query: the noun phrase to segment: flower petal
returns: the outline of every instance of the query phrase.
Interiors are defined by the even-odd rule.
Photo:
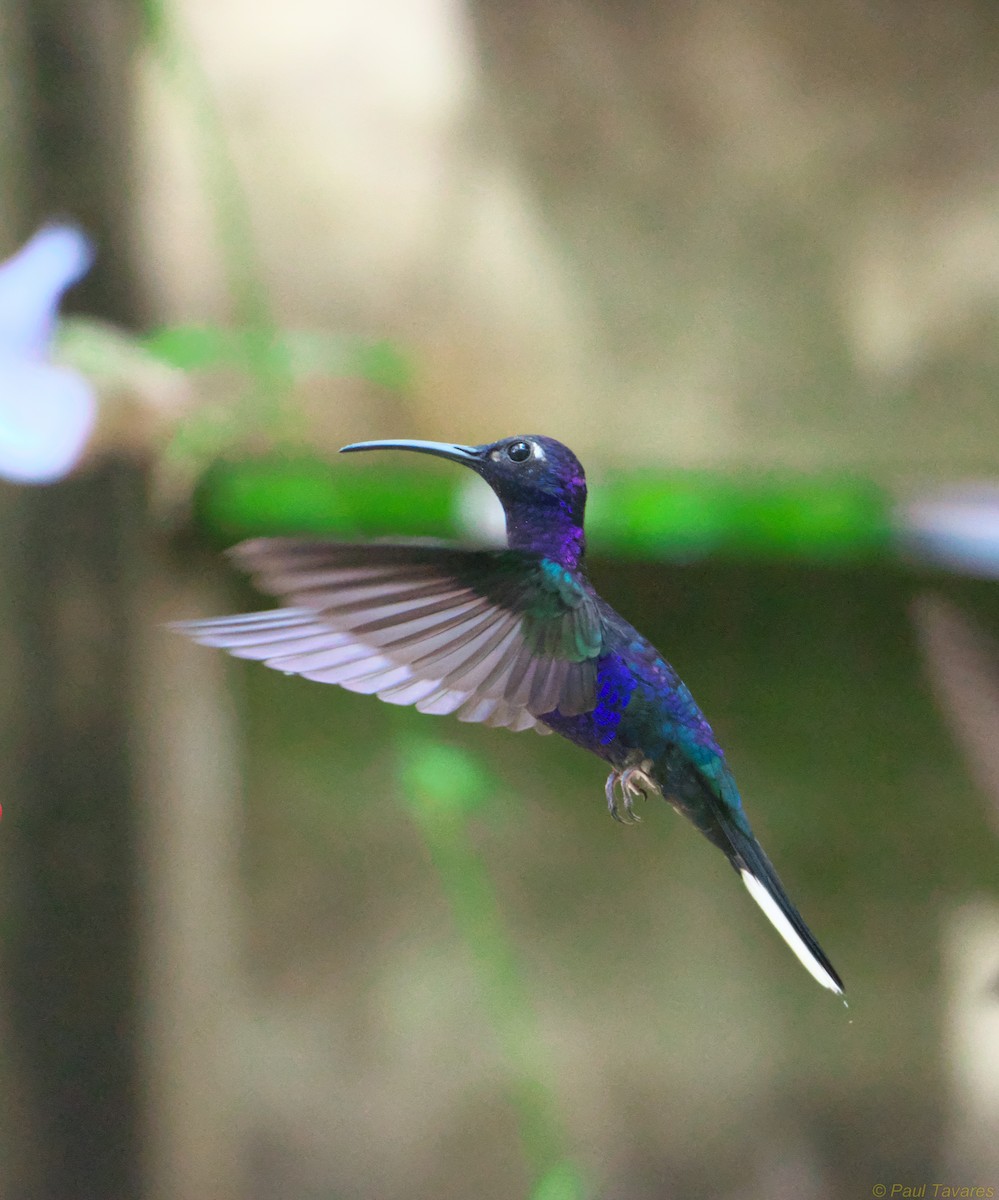
[[[67,369],[40,363],[10,361],[0,358],[0,476],[17,483],[47,483],[57,480],[69,472],[80,458],[95,425],[97,406],[93,390],[81,376]]]
[[[59,303],[64,291],[83,276],[93,261],[93,247],[88,238],[73,226],[51,225],[42,228],[16,253],[0,265],[0,353],[38,359],[43,357],[50,341]]]
[[[897,515],[902,545],[909,554],[927,561],[980,578],[999,578],[999,485],[990,482],[947,487],[900,506]]]

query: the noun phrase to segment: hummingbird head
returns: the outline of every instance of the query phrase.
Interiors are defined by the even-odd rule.
[[[571,568],[576,566],[584,550],[583,521],[586,497],[585,474],[579,461],[569,448],[554,439],[536,435],[519,435],[477,446],[410,440],[392,440],[354,443],[342,448],[342,453],[379,449],[399,449],[429,454],[459,462],[473,470],[488,483],[502,504],[506,517],[508,543],[512,548],[529,550],[550,557]]]

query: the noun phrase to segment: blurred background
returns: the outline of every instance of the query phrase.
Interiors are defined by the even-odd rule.
[[[861,2],[498,0],[0,0],[0,257],[12,256],[46,220],[74,220],[94,238],[95,263],[69,295],[43,367],[9,332],[34,296],[13,269],[0,280],[0,430],[43,410],[40,369],[67,372],[96,397],[96,426],[65,471],[4,471],[0,494],[0,1195],[48,1200],[468,1200],[784,1200],[832,1200],[937,1185],[999,1189],[999,604],[999,141],[999,10],[985,0]],[[441,462],[333,457],[356,438],[417,437],[480,443],[518,432],[542,432],[571,444],[589,471],[593,581],[673,661],[714,724],[764,846],[847,986],[848,1010],[813,983],[766,924],[718,853],[660,803],[629,829],[608,819],[600,764],[560,740],[457,724],[223,658],[165,631],[166,621],[263,606],[219,551],[261,531],[486,538],[496,527],[484,490]]]

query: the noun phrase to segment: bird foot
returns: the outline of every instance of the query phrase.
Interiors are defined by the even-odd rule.
[[[641,767],[635,766],[620,772],[614,771],[608,776],[605,787],[608,809],[613,819],[624,824],[638,823],[642,819],[634,812],[634,804],[637,798],[647,799],[649,791],[656,791],[656,786],[653,781]],[[620,789],[624,815],[618,805],[616,791]]]

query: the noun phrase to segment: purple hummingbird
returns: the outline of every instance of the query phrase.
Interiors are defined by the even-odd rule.
[[[815,980],[840,995],[844,984],[796,910],[751,828],[723,753],[689,690],[658,650],[598,595],[583,570],[586,486],[583,468],[569,448],[548,437],[522,435],[479,446],[405,440],[362,442],[343,447],[345,453],[398,448],[464,463],[490,485],[506,512],[507,549],[469,549],[425,542],[353,543],[287,538],[250,539],[229,552],[262,590],[283,600],[287,608],[176,625],[195,640],[306,678],[465,721],[561,735],[609,763],[606,799],[614,819],[632,821],[636,798],[660,794],[723,852],[755,900]]]

